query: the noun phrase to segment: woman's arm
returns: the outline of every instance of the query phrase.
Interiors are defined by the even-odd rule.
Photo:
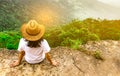
[[[20,51],[18,55],[18,60],[17,60],[10,64],[10,67],[14,67],[19,65],[20,64],[22,60],[24,55],[25,55],[25,52],[24,51]]]
[[[45,56],[50,63],[52,64],[52,61],[50,56],[49,53],[46,53]]]
[[[45,55],[47,59],[52,65],[57,66],[58,64],[58,62],[52,60],[49,54],[50,53],[46,53]]]
[[[19,53],[18,60],[19,64],[20,64],[22,60],[24,55],[26,54],[24,53],[26,52],[22,51]]]

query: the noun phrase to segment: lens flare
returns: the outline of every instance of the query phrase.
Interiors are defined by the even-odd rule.
[[[39,19],[41,23],[47,25],[51,25],[55,23],[53,22],[58,22],[58,15],[56,11],[55,13],[55,10],[47,8],[45,8],[41,10],[37,13],[37,19]]]

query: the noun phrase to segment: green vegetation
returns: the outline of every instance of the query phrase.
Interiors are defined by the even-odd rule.
[[[47,28],[46,33],[45,32],[44,38],[47,39],[51,47],[61,46],[65,46],[70,47],[74,49],[80,48],[79,47],[79,45],[84,44],[88,41],[104,40],[108,39],[113,40],[120,40],[120,20],[104,20],[96,19],[98,20],[89,18],[87,19],[80,21],[82,20],[72,20],[70,23],[62,25],[56,26],[52,26],[48,28],[47,27],[47,26],[45,27]],[[0,46],[1,48],[16,49],[18,45],[19,40],[21,37],[20,33],[18,32],[9,31],[5,32],[0,32]],[[99,57],[97,52],[95,55],[97,57]]]
[[[14,49],[17,49],[19,41],[19,40],[21,37],[20,33],[19,32],[9,31],[7,32],[0,32],[0,48]]]
[[[59,27],[53,28],[55,29],[52,29],[46,33],[45,38],[47,38],[47,40],[49,40],[50,45],[54,47],[55,46],[68,46],[72,48],[76,48],[75,49],[79,47],[80,44],[83,44],[90,40],[99,40],[99,37],[95,34],[89,31],[88,28],[87,28],[81,24],[82,22],[77,20],[73,20],[73,21],[67,24],[63,25]]]
[[[61,46],[65,46],[70,47],[76,49],[80,46],[78,45],[84,44],[88,41],[94,40],[92,41],[99,40],[104,40],[108,39],[115,40],[120,40],[120,20],[105,20],[97,19],[87,18],[89,19],[81,20],[76,20],[78,19],[73,20],[69,23],[61,25],[55,26],[54,27],[52,26],[48,28],[46,27],[47,28],[46,33],[44,36],[45,39],[47,39],[51,47]],[[19,40],[21,36],[18,30],[23,23],[28,21],[28,20],[32,19],[30,12],[29,14],[30,10],[27,8],[26,7],[26,1],[24,2],[19,1],[21,0],[0,0],[0,48],[16,49],[18,45]]]
[[[94,50],[96,51],[90,50],[88,50],[84,48],[81,47],[77,49],[87,55],[92,56],[97,59],[100,60],[105,60],[100,51],[101,50]]]
[[[96,59],[103,60],[104,60],[104,59],[101,54],[100,51],[96,50],[98,51],[95,51],[93,55]]]
[[[20,25],[24,22],[28,20],[27,18],[28,17],[23,15],[25,15],[24,11],[25,13],[25,9],[23,9],[23,5],[21,5],[19,0],[0,0],[0,31],[4,31],[15,30],[20,27]]]
[[[88,41],[103,40],[109,40],[107,39],[114,40],[119,40],[120,38],[120,20],[105,20],[97,19],[97,20],[95,19],[89,18],[82,21],[78,20],[72,20],[70,23],[62,25],[59,27],[58,27],[48,30],[47,31],[45,35],[45,37],[49,42],[52,47],[61,46],[66,46],[76,49],[80,46],[78,45],[84,44]]]

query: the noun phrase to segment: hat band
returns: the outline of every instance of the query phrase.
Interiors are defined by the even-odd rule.
[[[32,36],[35,36],[39,34],[39,32],[38,32],[34,34],[29,33],[26,29],[26,33]]]

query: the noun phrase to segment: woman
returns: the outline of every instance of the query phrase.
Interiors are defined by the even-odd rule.
[[[18,60],[14,61],[11,65],[10,63],[10,67],[14,67],[20,65],[20,64],[22,60],[23,56],[25,56],[25,60],[29,63],[32,64],[39,63],[45,59],[45,56],[51,64],[55,66],[57,65],[57,62],[51,60],[50,55],[49,56],[50,49],[49,45],[46,40],[41,37],[43,36],[45,31],[45,27],[44,26],[39,24],[34,20],[30,20],[27,24],[22,25],[21,30],[21,31],[23,38],[21,38],[19,44],[18,49],[19,53]]]

